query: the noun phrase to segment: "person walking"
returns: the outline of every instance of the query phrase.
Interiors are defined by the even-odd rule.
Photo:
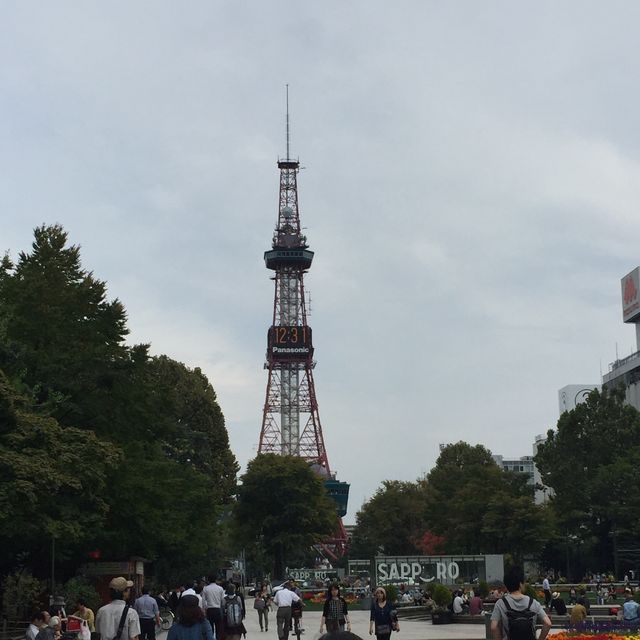
[[[220,639],[223,633],[222,624],[222,605],[225,594],[223,587],[218,583],[215,574],[208,575],[208,583],[203,589],[201,594],[202,600],[202,605],[205,611],[211,626],[215,631],[216,638]]]
[[[338,584],[331,584],[328,590],[323,610],[319,632],[323,634],[323,629],[326,625],[326,632],[330,634],[345,630],[345,622],[347,626],[347,631],[351,632],[351,624],[349,620],[347,604],[345,600],[340,594],[340,590]]]
[[[259,590],[256,594],[253,607],[257,612],[261,632],[264,631],[268,631],[268,615],[270,607],[270,603],[271,599],[267,587],[264,583],[261,583]]]
[[[491,630],[494,640],[535,640],[536,619],[542,623],[542,629],[538,640],[545,640],[552,626],[551,621],[541,604],[533,598],[523,594],[524,584],[524,569],[520,566],[512,566],[504,576],[503,581],[509,593],[505,595],[496,602],[491,616]]]
[[[168,630],[167,640],[214,640],[212,628],[203,611],[196,595],[183,595],[180,600],[177,607],[177,620]]]
[[[378,586],[374,592],[374,601],[371,606],[370,616],[369,635],[375,633],[377,640],[389,640],[392,630],[399,631],[400,629],[393,605],[387,599],[385,588]]]
[[[223,636],[224,640],[240,640],[241,636],[246,635],[246,629],[243,623],[245,616],[244,602],[236,591],[236,586],[233,582],[229,582],[223,602]]]
[[[100,634],[101,640],[138,640],[140,633],[139,617],[136,611],[125,602],[129,599],[133,582],[122,577],[118,577],[111,580],[109,584],[111,602],[98,610],[96,617],[96,631]]]
[[[134,607],[139,616],[141,632],[141,640],[155,640],[155,626],[160,626],[161,622],[158,605],[156,599],[149,594],[149,587],[143,586],[142,591],[142,595],[135,600]]]
[[[276,617],[277,632],[279,640],[288,640],[292,617],[292,603],[300,601],[300,597],[287,586],[276,592],[273,599],[276,606],[277,606]]]

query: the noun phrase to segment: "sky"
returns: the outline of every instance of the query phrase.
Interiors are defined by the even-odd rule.
[[[153,354],[164,354],[205,371],[218,395],[236,457],[243,466],[256,455],[266,383],[264,360],[274,292],[263,260],[277,220],[278,158],[285,154],[285,84],[290,86],[291,148],[303,167],[298,179],[301,221],[316,258],[304,282],[311,296],[316,391],[331,468],[352,486],[347,524],[386,479],[414,480],[433,468],[441,444],[466,440],[509,458],[531,455],[534,437],[553,427],[558,419],[558,389],[568,384],[598,383],[611,362],[636,350],[634,327],[622,324],[620,278],[640,264],[640,130],[638,126],[640,61],[640,5],[632,1],[334,1],[98,1],[41,3],[11,0],[0,5],[0,250],[27,251],[36,225],[61,223],[82,252],[83,262],[127,308],[131,343],[151,342]]]

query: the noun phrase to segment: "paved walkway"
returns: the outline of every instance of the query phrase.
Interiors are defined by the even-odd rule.
[[[391,640],[476,640],[485,638],[485,629],[483,624],[466,624],[432,625],[431,621],[405,620],[400,619],[400,632],[392,635]],[[258,621],[258,614],[253,608],[253,600],[247,597],[247,617],[245,621],[245,626],[247,630],[247,640],[277,640],[275,621],[275,610],[271,611],[269,615],[269,632],[261,632]],[[321,611],[303,611],[303,626],[305,632],[300,640],[317,640],[320,636],[319,631],[321,616]],[[365,640],[369,638],[368,632],[369,626],[369,611],[353,610],[349,614],[352,625],[352,632]],[[295,640],[295,636],[291,634],[289,640]]]
[[[431,621],[405,620],[400,619],[400,632],[392,634],[391,640],[480,640],[485,638],[485,630],[484,625],[476,624],[464,624],[432,625]],[[247,630],[247,640],[278,640],[275,621],[275,610],[271,611],[269,615],[269,632],[260,632],[257,612],[253,608],[253,599],[246,598],[247,616],[244,622]],[[369,611],[353,610],[349,614],[352,625],[352,632],[359,636],[364,640],[370,639],[375,640],[375,636],[368,636],[369,622]],[[305,631],[300,640],[318,640],[321,612],[317,611],[304,611],[303,616],[303,627]],[[166,640],[167,632],[161,632],[156,635],[157,640]],[[290,634],[289,640],[296,640],[295,635]]]

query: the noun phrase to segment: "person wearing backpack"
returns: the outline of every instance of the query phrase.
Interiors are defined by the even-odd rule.
[[[236,591],[236,584],[229,582],[226,590],[226,594],[223,600],[223,630],[224,640],[239,640],[242,635],[246,635],[246,629],[243,623],[245,612],[243,601]]]
[[[542,629],[538,640],[545,640],[552,626],[550,619],[541,604],[533,598],[523,594],[524,582],[524,572],[522,566],[513,566],[505,573],[503,581],[509,593],[500,598],[495,604],[491,619],[491,629],[494,640],[536,640],[536,621],[542,622]]]

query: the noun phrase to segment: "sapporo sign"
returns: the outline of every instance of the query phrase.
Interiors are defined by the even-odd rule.
[[[332,569],[319,569],[321,570],[301,568],[299,569],[287,569],[287,574],[297,581],[324,581],[328,579],[332,580],[337,578],[337,571]]]
[[[376,584],[380,584],[406,582],[419,584],[423,583],[438,582],[445,584],[452,584],[477,580],[486,580],[501,579],[503,571],[503,556],[493,555],[491,556],[425,556],[403,557],[387,557],[379,556],[375,558],[375,566]]]

